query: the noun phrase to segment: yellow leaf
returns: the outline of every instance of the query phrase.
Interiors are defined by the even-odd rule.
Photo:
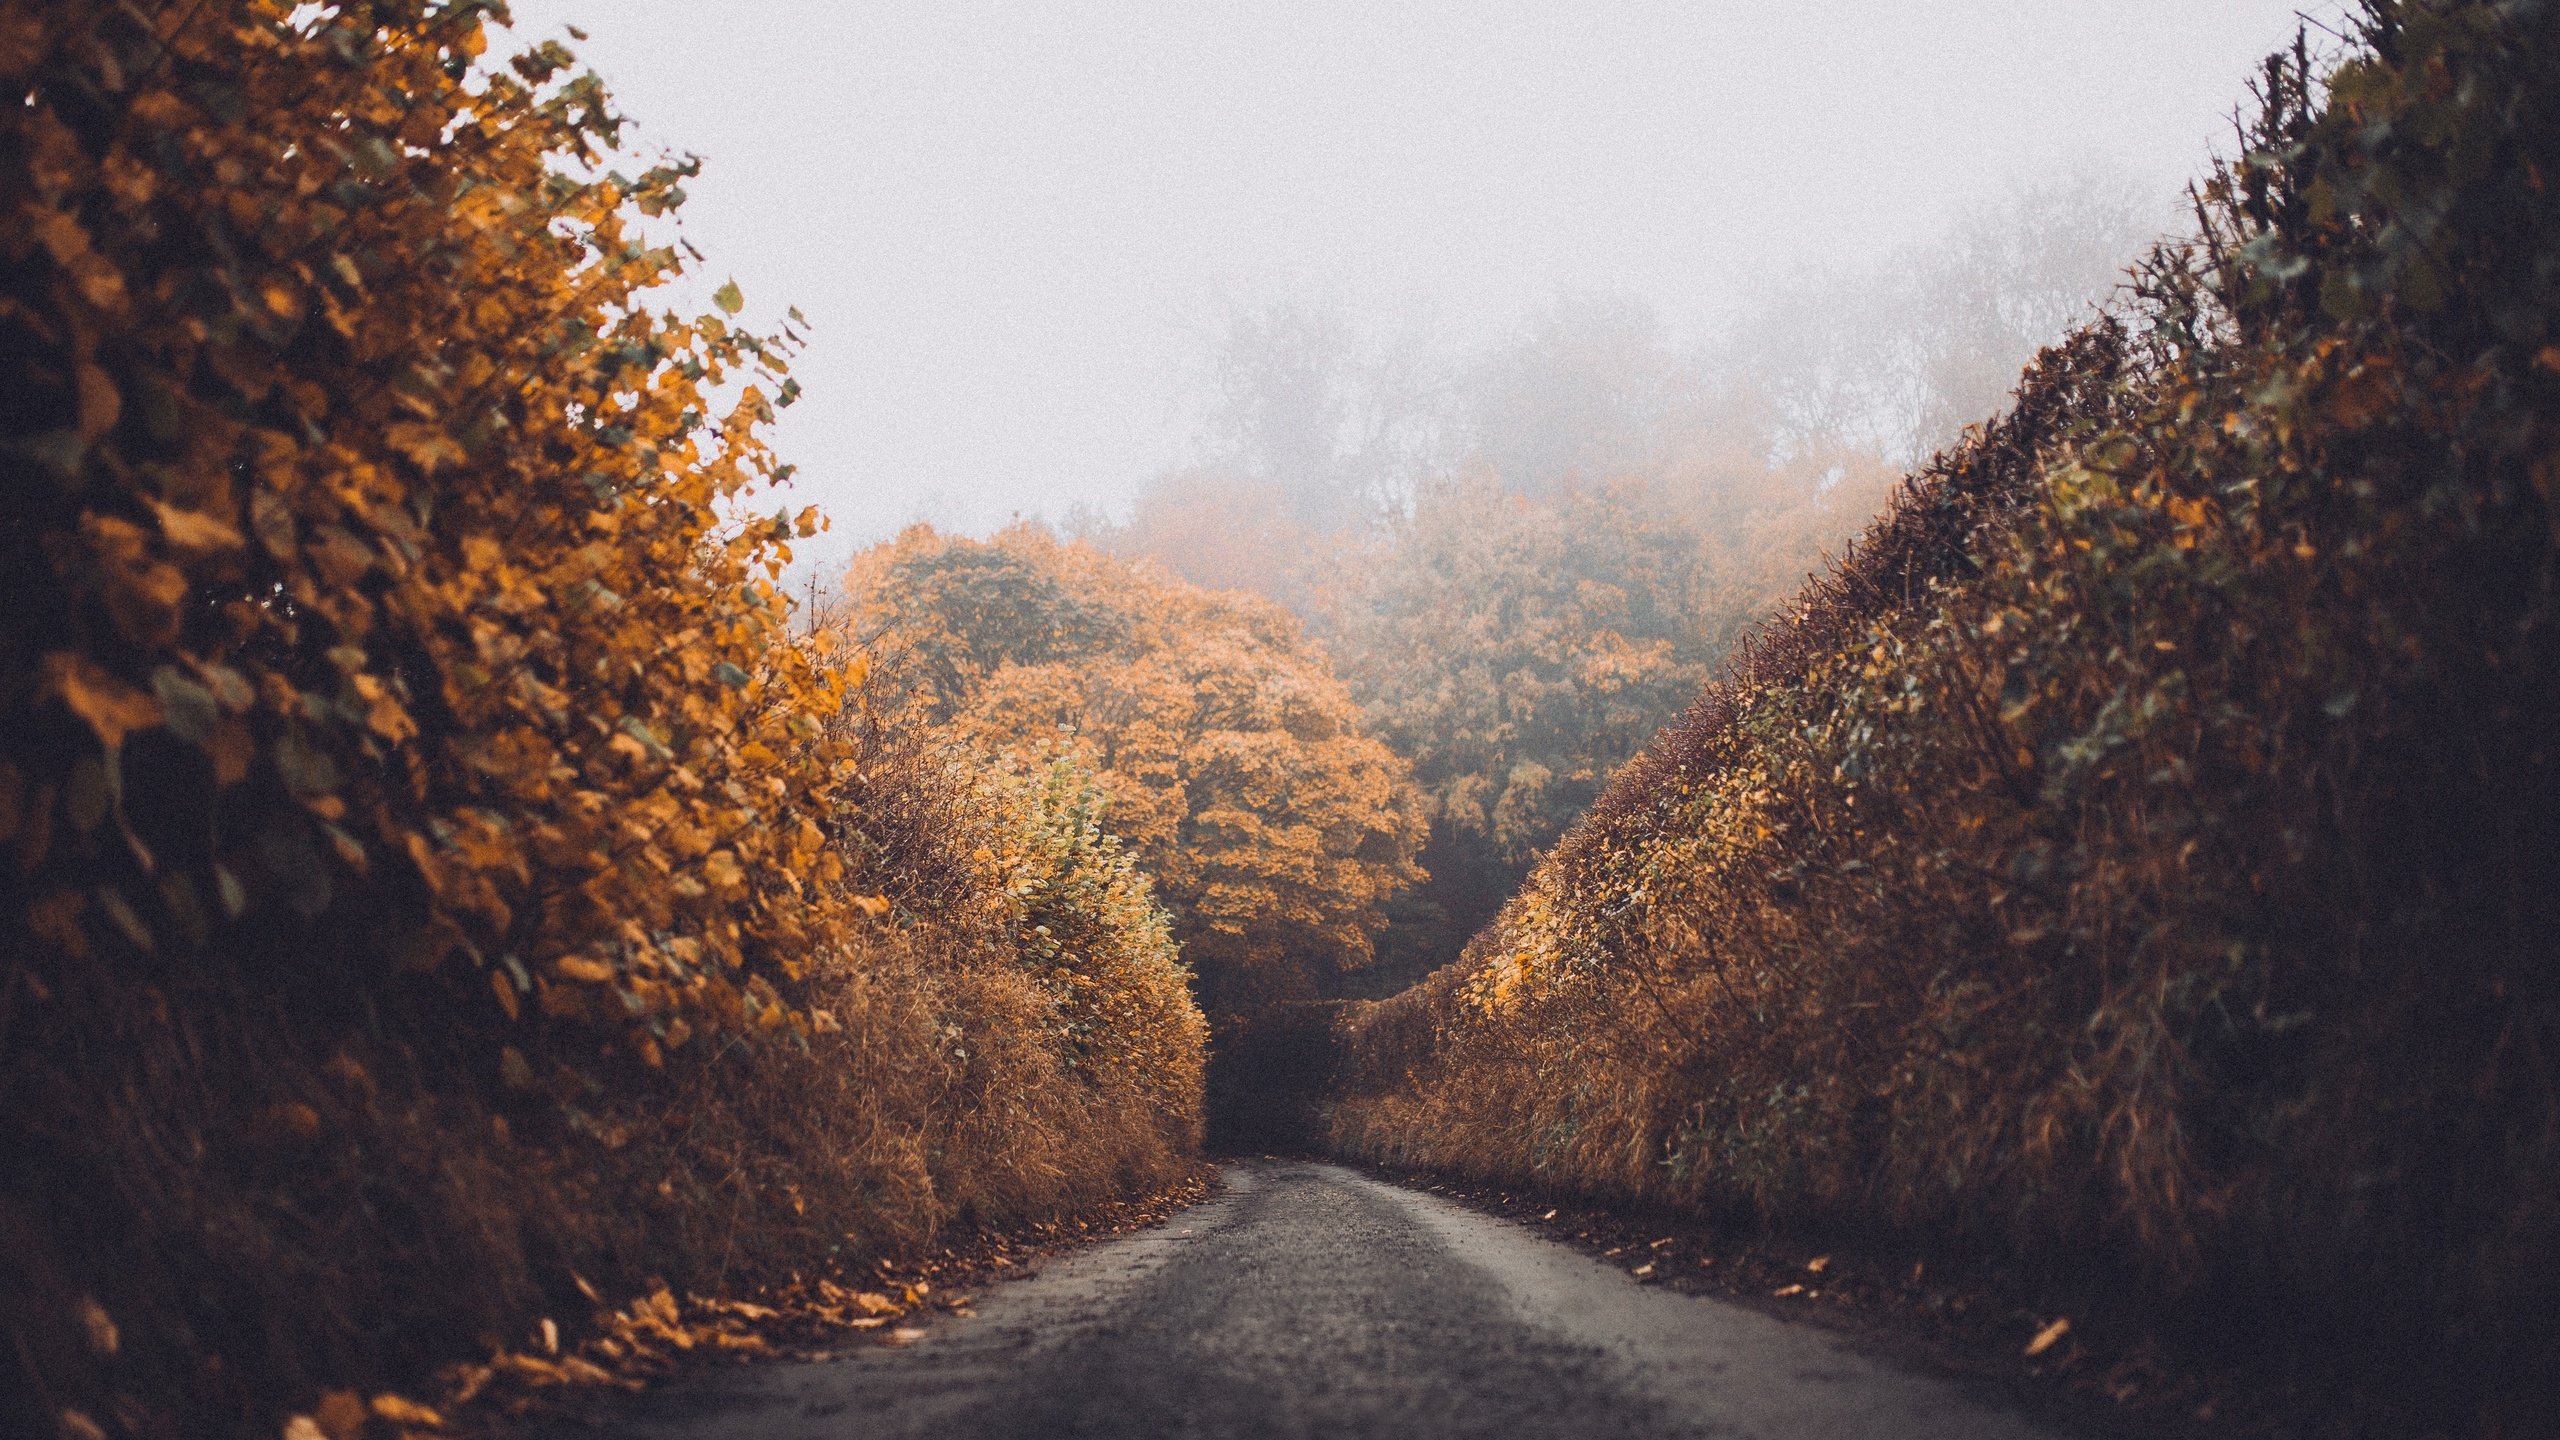
[[[80,1299],[78,1309],[82,1329],[92,1352],[101,1357],[113,1357],[119,1349],[120,1339],[118,1328],[103,1307],[92,1297],[83,1295]]]
[[[399,422],[387,428],[384,439],[395,450],[408,458],[422,471],[430,475],[447,465],[467,460],[467,453],[439,427],[422,422]]]
[[[244,537],[235,527],[218,517],[153,501],[152,507],[158,518],[163,536],[178,550],[191,554],[210,554],[241,548],[245,543]]]
[[[617,972],[609,964],[588,956],[572,954],[562,956],[554,962],[554,969],[565,978],[586,983],[605,983],[614,979]]]
[[[723,849],[714,851],[704,860],[704,875],[719,889],[731,889],[743,884],[745,877],[732,850]]]
[[[2038,1331],[2025,1346],[2023,1354],[2028,1357],[2040,1356],[2070,1332],[2071,1322],[2066,1318],[2058,1318]]]
[[[85,721],[108,750],[118,748],[128,733],[161,723],[162,708],[150,694],[119,679],[84,655],[57,651],[44,658],[45,691],[62,699],[68,708]]]

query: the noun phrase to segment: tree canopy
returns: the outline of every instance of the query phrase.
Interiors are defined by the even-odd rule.
[[[1402,761],[1361,729],[1358,707],[1288,612],[1248,594],[1212,592],[1027,526],[982,542],[917,527],[857,558],[847,582],[847,623],[877,661],[885,705],[913,708],[975,753],[1012,762],[1067,755],[1092,768],[1108,801],[1103,820],[1156,880],[1215,1021],[1228,1022],[1320,991],[1332,975],[1369,964],[1390,897],[1421,879],[1422,807]]]

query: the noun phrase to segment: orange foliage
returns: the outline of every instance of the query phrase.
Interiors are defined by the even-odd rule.
[[[1400,761],[1361,732],[1349,697],[1283,610],[1247,595],[1209,592],[1026,527],[982,543],[917,528],[859,557],[848,581],[849,623],[880,656],[884,675],[961,743],[985,755],[1073,755],[1092,767],[1110,801],[1102,823],[1128,844],[1172,908],[1186,957],[1199,973],[1213,1019],[1227,1020],[1312,994],[1328,973],[1367,964],[1388,897],[1418,879],[1419,805]]]
[[[0,543],[0,1215],[0,1431],[274,1434],[296,1391],[360,1380],[423,1381],[434,1364],[658,1275],[707,1289],[876,1257],[962,1215],[1000,1225],[1176,1175],[1198,1137],[1199,1022],[1144,886],[1044,791],[968,789],[937,768],[869,752],[844,708],[861,666],[789,636],[774,579],[816,516],[762,513],[786,472],[764,445],[795,340],[740,329],[734,285],[696,317],[651,307],[680,261],[644,224],[679,205],[690,164],[622,173],[610,100],[556,43],[499,63],[484,54],[498,6],[462,0],[313,5],[29,2],[1,8],[0,431],[15,521]],[[898,807],[970,818],[1020,853],[999,873],[952,854],[953,824],[894,836]],[[960,873],[1022,894],[956,894],[894,916],[879,893],[912,870]],[[1072,955],[1046,947],[1039,926],[1081,937]]]
[[[677,252],[645,244],[633,216],[675,205],[686,170],[609,171],[617,123],[591,80],[562,80],[550,51],[465,83],[486,39],[475,7],[388,7],[377,27],[327,21],[296,31],[281,2],[195,20],[172,6],[152,40],[132,21],[77,7],[19,13],[0,64],[48,103],[11,109],[8,351],[15,356],[12,433],[33,479],[8,545],[7,648],[34,682],[7,691],[0,838],[17,855],[14,914],[62,958],[184,951],[254,927],[310,922],[360,892],[406,965],[474,977],[463,1004],[707,1026],[787,1023],[771,986],[800,976],[841,916],[816,810],[836,762],[815,726],[838,702],[833,680],[781,639],[785,604],[769,582],[814,514],[725,523],[723,507],[779,473],[756,431],[787,382],[784,346],[722,320],[652,312],[641,293],[676,273]],[[69,103],[70,71],[110,100]]]
[[[2306,1433],[2370,1433],[2383,1406],[2411,1433],[2542,1433],[2560,1356],[2560,1075],[2560,945],[2560,486],[2560,216],[2535,160],[2560,143],[2560,32],[2541,8],[2455,0],[2369,0],[2340,65],[2316,75],[2306,45],[2268,62],[2244,155],[2203,187],[2194,244],[2157,250],[2136,273],[2135,324],[2104,320],[2039,358],[2010,411],[1916,474],[1845,560],[1763,628],[1684,720],[1631,763],[1457,964],[1351,1020],[1353,1092],[1333,1113],[1345,1149],[1497,1178],[1900,1236],[2035,1264],[2249,1361],[2301,1367],[2305,1394],[2373,1387],[2375,1407],[2287,1416]]]

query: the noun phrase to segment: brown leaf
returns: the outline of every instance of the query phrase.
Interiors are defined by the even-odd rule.
[[[443,1430],[446,1418],[412,1399],[385,1391],[374,1396],[374,1413],[395,1425],[416,1425],[424,1430]]]
[[[83,1295],[77,1307],[83,1333],[93,1354],[103,1358],[114,1356],[119,1351],[120,1337],[118,1328],[108,1313],[94,1297]]]
[[[44,657],[45,692],[57,696],[90,727],[104,746],[111,750],[119,747],[130,732],[159,724],[163,716],[159,704],[148,692],[124,682],[85,655],[57,651]]]
[[[316,1408],[315,1418],[320,1428],[333,1440],[361,1440],[367,1421],[367,1409],[362,1396],[351,1388],[326,1392]]]
[[[159,521],[162,534],[178,550],[191,554],[219,553],[244,547],[245,539],[233,525],[218,517],[153,501],[152,506]]]
[[[117,388],[106,372],[95,364],[83,363],[77,368],[77,394],[78,431],[83,440],[95,440],[114,428],[121,415],[122,401]]]

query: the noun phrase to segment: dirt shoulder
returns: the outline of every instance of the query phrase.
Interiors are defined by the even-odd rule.
[[[1203,1163],[1183,1179],[1150,1194],[1098,1204],[1077,1215],[1004,1227],[956,1227],[928,1246],[858,1265],[837,1265],[744,1295],[678,1297],[662,1288],[619,1309],[602,1304],[577,1333],[548,1346],[535,1336],[520,1350],[503,1351],[483,1363],[451,1367],[439,1412],[444,1435],[460,1440],[577,1433],[609,1424],[663,1386],[694,1381],[711,1372],[757,1362],[827,1361],[861,1348],[911,1345],[941,1317],[971,1315],[976,1298],[998,1282],[1027,1273],[1044,1261],[1156,1226],[1219,1193],[1224,1186],[1214,1165]]]
[[[1852,1339],[1859,1348],[1956,1380],[1974,1394],[2006,1403],[2062,1427],[2129,1440],[2378,1440],[2452,1433],[2341,1379],[2341,1367],[2230,1336],[2207,1302],[2171,1322],[2093,1297],[2100,1287],[2074,1287],[1983,1260],[1879,1243],[1874,1237],[1771,1230],[1389,1167],[1353,1167],[1513,1222],[1615,1265],[1647,1284],[1726,1298],[1773,1316],[1817,1325]]]

